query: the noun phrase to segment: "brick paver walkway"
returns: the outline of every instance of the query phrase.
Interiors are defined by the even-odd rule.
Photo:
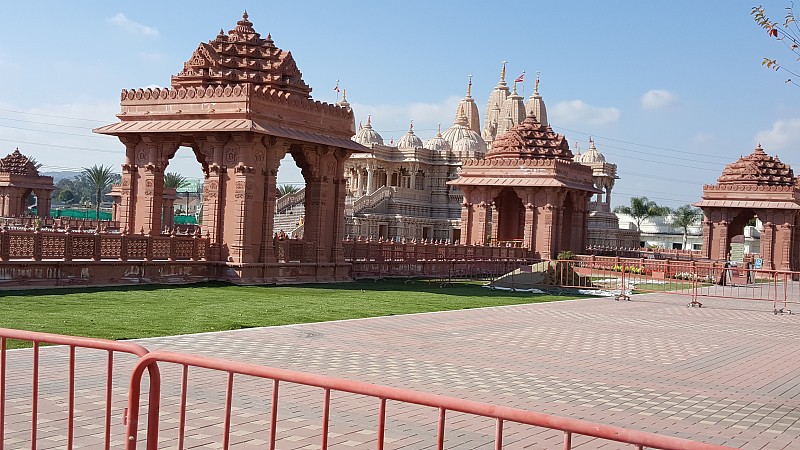
[[[772,315],[772,303],[705,298],[705,308],[686,308],[687,298],[666,294],[635,295],[630,303],[605,298],[232,331],[140,340],[146,348],[200,354],[449,395],[748,449],[800,448],[800,358],[794,357],[794,344],[800,342],[800,315]],[[187,448],[220,448],[225,375],[198,369],[190,372]],[[319,448],[322,390],[288,385],[282,388],[278,429],[278,449]],[[236,378],[232,448],[260,448],[268,437],[271,383]],[[374,448],[377,400],[334,392],[331,409],[331,448]],[[436,410],[388,402],[387,448],[419,449],[435,447]],[[6,445],[20,449],[31,431],[23,392],[29,389],[29,368],[24,368],[28,350],[11,352]],[[64,448],[63,417],[64,394],[57,387],[64,370],[46,369],[40,398],[47,412],[40,415],[41,435],[49,437],[39,448]],[[85,448],[97,448],[102,422],[96,405],[103,401],[102,378],[90,376],[78,382],[79,401],[78,442]],[[446,448],[492,448],[494,425],[492,421],[449,414]],[[161,436],[162,448],[175,448],[177,423],[178,371],[163,366],[164,388]],[[561,434],[507,423],[504,448],[560,448]],[[126,370],[131,361],[121,357],[116,361],[119,377],[114,393],[122,400],[127,392]],[[619,444],[578,438],[579,448],[630,448]],[[106,362],[93,353],[80,360],[81,365],[100,372]],[[46,347],[49,367],[64,363],[64,351]],[[114,434],[121,437],[121,400],[115,401]]]

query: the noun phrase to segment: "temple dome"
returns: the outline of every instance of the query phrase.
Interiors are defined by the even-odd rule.
[[[401,149],[405,149],[420,148],[424,146],[423,142],[419,137],[414,134],[413,129],[413,122],[409,128],[405,135],[400,138],[397,143],[397,147]]]
[[[380,134],[374,130],[371,125],[371,116],[368,116],[367,124],[362,127],[351,139],[356,142],[360,144],[368,147],[372,145],[383,145],[383,140]]]
[[[566,140],[563,135],[556,134],[550,127],[543,126],[534,115],[529,114],[522,122],[496,138],[485,158],[490,159],[504,158],[531,159],[537,158],[546,159],[556,159],[573,160],[573,155]]]
[[[742,157],[735,162],[727,165],[723,171],[722,175],[717,180],[720,185],[729,185],[733,184],[738,185],[744,184],[748,185],[771,186],[791,186],[796,184],[797,180],[794,175],[792,169],[787,165],[781,162],[778,157],[772,157],[766,154],[759,144],[755,149],[752,154]]]
[[[589,149],[578,158],[577,161],[584,164],[599,163],[605,163],[606,160],[603,154],[598,151],[593,140],[590,137],[589,144]]]
[[[472,137],[464,137],[455,143],[453,147],[453,153],[459,156],[466,156],[470,154],[478,153],[482,151],[480,146],[478,142]]]
[[[428,140],[425,144],[425,148],[435,151],[439,151],[444,152],[451,150],[452,146],[450,144],[443,136],[441,132],[441,126],[439,126],[436,136]]]
[[[14,175],[36,176],[40,175],[34,162],[20,152],[17,147],[13,152],[0,160],[0,173],[6,173]]]
[[[482,153],[486,152],[487,147],[486,143],[479,133],[472,130],[469,126],[468,120],[464,112],[463,108],[459,108],[459,112],[454,125],[443,133],[443,137],[450,145],[454,150],[457,142],[467,137],[473,139],[478,146],[477,151]]]

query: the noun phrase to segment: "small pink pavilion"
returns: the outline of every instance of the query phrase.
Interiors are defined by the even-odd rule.
[[[0,160],[0,213],[5,217],[22,216],[26,215],[31,195],[35,195],[37,200],[37,216],[43,218],[49,216],[51,204],[51,194],[54,189],[53,177],[40,175],[36,166],[32,160],[21,153],[18,148],[10,154]]]
[[[550,126],[543,126],[532,113],[519,124],[497,138],[483,159],[471,159],[464,162],[459,178],[448,183],[459,187],[465,193],[462,208],[462,240],[467,244],[498,244],[519,245],[532,251],[535,258],[552,259],[561,251],[584,252],[587,240],[589,201],[594,194],[602,193],[593,185],[592,168],[573,161],[573,155],[564,136],[555,133]]]
[[[703,257],[719,260],[728,260],[732,238],[743,233],[744,226],[755,216],[763,223],[760,254],[763,261],[763,268],[771,270],[800,270],[800,234],[800,187],[791,167],[781,162],[778,157],[768,156],[759,145],[752,153],[726,166],[716,184],[704,186],[702,200],[694,204],[703,210],[705,217],[703,225]]]
[[[198,46],[179,74],[172,77],[171,88],[122,90],[119,122],[96,129],[97,133],[117,136],[125,146],[125,160],[122,166],[122,182],[116,190],[115,218],[128,231],[157,236],[164,230],[164,172],[179,147],[190,147],[205,174],[203,201],[202,233],[210,239],[210,260],[228,262],[231,278],[262,282],[288,277],[318,280],[347,279],[350,273],[342,251],[346,186],[344,163],[351,153],[367,150],[349,138],[356,132],[351,108],[314,101],[291,53],[276,47],[270,35],[265,38],[255,31],[246,12],[232,30]],[[287,153],[292,155],[304,178],[306,211],[301,255],[291,270],[278,264],[273,243],[277,175],[281,160]]]

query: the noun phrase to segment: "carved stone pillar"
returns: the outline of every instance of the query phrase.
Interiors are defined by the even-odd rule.
[[[499,216],[499,212],[497,206],[495,202],[491,202],[490,206],[491,210],[491,228],[490,232],[491,236],[491,242],[494,246],[498,244],[499,228],[500,223]]]
[[[728,256],[730,243],[730,239],[728,235],[728,221],[722,220],[715,225],[717,253],[714,258],[722,260],[728,260]]]
[[[525,203],[525,219],[523,231],[523,246],[531,251],[535,248],[536,240],[536,213],[537,209],[533,203]]]
[[[213,261],[227,260],[227,252],[220,246],[223,241],[222,226],[224,221],[225,189],[225,183],[227,176],[227,168],[223,159],[223,148],[229,137],[225,135],[208,135],[198,142],[198,150],[204,154],[208,163],[208,168],[205,174],[203,190],[203,209],[202,232],[209,237],[209,258]]]
[[[265,137],[262,142],[265,146],[264,189],[264,210],[262,250],[262,261],[268,263],[272,263],[276,262],[275,248],[273,244],[274,226],[274,220],[277,197],[277,177],[281,160],[283,159],[288,149],[288,144],[280,141],[274,137]]]
[[[541,218],[538,224],[541,224],[541,229],[537,229],[536,238],[537,242],[537,246],[540,250],[539,257],[548,260],[553,259],[553,251],[555,242],[557,235],[556,230],[557,212],[555,207],[549,203],[539,208],[539,214]]]
[[[375,190],[375,181],[374,177],[375,173],[375,169],[372,165],[367,168],[367,178],[366,191],[366,195],[372,194]]]
[[[264,149],[261,139],[252,134],[236,133],[232,135],[233,145],[229,144],[224,151],[224,159],[228,164],[229,188],[226,200],[231,203],[227,205],[223,225],[223,236],[230,245],[229,258],[238,263],[258,263],[260,259],[264,217],[264,176],[262,170],[256,170],[256,166],[264,167]]]
[[[791,270],[791,262],[792,250],[794,247],[794,225],[789,223],[785,223],[777,226],[776,241],[780,243],[780,249],[775,249],[780,252],[777,259],[776,269],[786,271]]]
[[[766,221],[768,222],[763,222],[763,232],[761,233],[760,244],[760,252],[764,263],[763,267],[767,269],[772,270],[776,268],[775,263],[775,228],[772,222]]]
[[[344,263],[344,255],[342,242],[344,238],[345,230],[345,202],[347,191],[346,180],[344,177],[344,165],[351,153],[344,149],[335,149],[332,156],[335,158],[335,171],[332,175],[333,191],[333,207],[329,210],[332,217],[332,224],[333,228],[330,261],[337,263]]]
[[[474,225],[473,230],[473,236],[472,240],[474,244],[479,245],[485,244],[487,239],[489,229],[488,228],[489,225],[488,218],[489,205],[484,201],[482,201],[477,204],[473,205],[474,213],[473,219]]]
[[[702,256],[705,258],[712,259],[712,243],[713,239],[712,234],[714,230],[713,222],[707,218],[703,221],[703,233]]]

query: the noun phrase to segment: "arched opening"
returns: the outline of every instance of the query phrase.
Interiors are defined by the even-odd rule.
[[[203,224],[203,190],[205,175],[208,169],[207,163],[204,155],[195,149],[191,143],[185,143],[178,147],[169,159],[167,165],[164,169],[164,179],[161,220],[163,230],[167,232],[174,231],[179,234],[194,234]]]
[[[279,164],[277,176],[276,201],[275,214],[273,220],[273,234],[280,239],[300,239],[303,235],[303,228],[305,217],[305,206],[306,202],[305,191],[305,182],[299,166],[291,153],[287,153]]]
[[[521,198],[517,194],[513,188],[504,188],[494,200],[495,206],[495,210],[498,215],[496,222],[498,230],[496,234],[498,243],[513,241],[518,243],[523,239],[524,233],[524,209]]]
[[[760,232],[758,228],[760,221],[756,212],[749,209],[745,209],[736,214],[728,226],[728,234],[730,241],[727,248],[727,260],[732,261],[743,262],[748,254],[760,254]]]

